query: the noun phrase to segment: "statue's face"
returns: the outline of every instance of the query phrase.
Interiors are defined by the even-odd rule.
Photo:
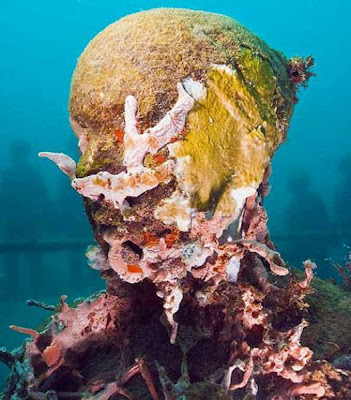
[[[72,124],[79,138],[82,155],[78,168],[78,175],[87,175],[74,180],[73,187],[85,197],[116,210],[117,218],[107,211],[105,220],[100,207],[91,207],[91,202],[86,203],[96,226],[122,225],[128,221],[138,222],[143,217],[140,210],[170,228],[174,227],[183,232],[189,232],[192,216],[197,212],[216,212],[233,220],[239,217],[246,198],[256,193],[275,150],[284,137],[286,125],[280,123],[276,114],[269,107],[274,99],[274,87],[263,90],[261,97],[254,96],[237,72],[226,65],[212,67],[205,83],[188,78],[178,83],[178,99],[155,125],[141,132],[139,120],[138,98],[127,96],[125,103],[124,128],[115,130],[116,142],[113,147],[109,139],[98,138],[76,123]],[[117,154],[119,159],[113,166],[111,162]],[[84,170],[87,164],[89,171]]]

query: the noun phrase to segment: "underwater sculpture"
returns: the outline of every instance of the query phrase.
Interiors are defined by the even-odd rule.
[[[77,165],[70,157],[60,153],[39,153],[55,162],[71,181],[71,186],[82,195],[97,243],[87,250],[88,263],[107,281],[107,290],[70,306],[63,295],[50,321],[37,330],[12,326],[17,330],[32,336],[20,350],[2,353],[2,358],[13,370],[3,395],[3,399],[179,399],[276,399],[351,398],[350,373],[333,368],[328,362],[312,361],[313,350],[301,344],[301,335],[308,323],[304,318],[315,264],[309,260],[304,263],[305,277],[289,276],[289,270],[270,240],[263,200],[269,191],[270,162],[275,151],[286,136],[299,85],[307,85],[313,60],[298,58],[288,60],[230,18],[210,13],[171,9],[158,9],[127,16],[104,30],[90,43],[80,58],[73,77],[70,100],[70,123],[78,138],[81,157]]]

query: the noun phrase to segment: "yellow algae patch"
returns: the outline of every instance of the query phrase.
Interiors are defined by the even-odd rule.
[[[207,89],[207,95],[198,102],[188,116],[188,132],[185,139],[169,146],[172,155],[178,159],[177,174],[182,181],[181,186],[191,197],[191,206],[200,210],[215,210],[231,214],[236,211],[236,202],[232,194],[233,189],[245,187],[257,188],[262,180],[264,171],[280,140],[280,133],[276,127],[276,116],[268,111],[270,104],[264,104],[264,95],[261,104],[256,100],[256,96],[248,88],[249,84],[235,71],[226,66],[213,66],[206,81]],[[267,120],[262,119],[262,108],[266,110]]]
[[[180,231],[188,231],[190,227],[191,223],[191,209],[188,200],[180,193],[176,191],[172,195],[171,197],[162,200],[158,206],[155,211],[155,217],[161,221],[166,224],[171,224],[175,223]]]

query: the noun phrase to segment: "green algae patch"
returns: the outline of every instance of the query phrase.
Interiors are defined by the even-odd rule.
[[[248,88],[248,84],[236,70],[232,70],[225,66],[214,66],[210,72],[206,81],[207,93],[198,103],[188,117],[188,132],[184,140],[170,146],[172,155],[182,161],[181,173],[184,189],[190,193],[193,208],[209,211],[215,208],[225,213],[232,213],[236,206],[231,194],[231,190],[246,187],[257,188],[262,180],[264,172],[274,152],[281,140],[280,132],[276,128],[277,118],[270,106],[271,92],[274,91],[274,85],[267,84],[267,96],[257,99]],[[273,80],[272,75],[268,75],[269,79]],[[262,116],[269,116],[266,120]]]
[[[90,140],[86,151],[80,158],[77,164],[76,175],[79,178],[102,171],[108,171],[111,173],[120,173],[125,168],[122,164],[122,149],[114,144],[115,139],[110,134],[110,137],[102,139],[101,137],[94,140]]]
[[[314,278],[312,282],[313,293],[306,297],[307,302],[309,305],[306,318],[310,325],[303,331],[302,340],[303,345],[310,347],[313,350],[315,359],[325,359],[330,362],[343,355],[350,354],[351,332],[351,299],[349,293],[333,283]]]
[[[276,83],[276,77],[274,76],[272,68],[268,60],[253,53],[249,49],[245,48],[240,51],[240,60],[237,66],[241,77],[246,84],[246,87],[250,93],[255,99],[262,119],[269,121],[275,120],[276,116],[272,101],[275,98],[277,90]]]

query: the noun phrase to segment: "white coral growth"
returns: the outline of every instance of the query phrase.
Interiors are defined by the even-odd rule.
[[[146,153],[155,153],[164,146],[181,133],[185,125],[187,115],[194,105],[194,99],[185,90],[182,83],[178,83],[177,86],[179,96],[175,105],[156,126],[150,129],[146,130],[143,134],[139,134],[137,128],[137,100],[132,96],[126,97],[125,110],[125,128],[124,143],[125,147],[124,154],[124,165],[128,168],[136,167],[142,164]]]
[[[102,195],[105,201],[111,204],[116,208],[123,208],[125,199],[127,196],[137,197],[147,191],[157,187],[161,182],[168,183],[170,180],[174,164],[173,160],[169,160],[154,169],[139,167],[134,168],[126,172],[122,172],[116,175],[110,173],[106,171],[102,171],[96,174],[81,178],[77,178],[72,181],[72,187],[80,194],[93,200],[97,200]]]
[[[61,171],[68,175],[71,180],[75,179],[76,169],[76,163],[72,158],[67,155],[63,153],[44,152],[40,152],[38,157],[43,157],[47,158],[51,160],[59,167]]]
[[[101,247],[97,245],[92,245],[88,247],[86,252],[86,256],[88,260],[88,265],[93,269],[101,271],[108,270],[110,267],[109,263]]]
[[[178,323],[174,319],[174,315],[179,309],[181,302],[183,298],[183,293],[180,287],[178,282],[171,280],[167,282],[164,282],[162,286],[162,290],[157,291],[158,296],[163,299],[164,303],[163,307],[169,323],[171,327],[170,341],[173,345],[176,339],[178,328]]]

